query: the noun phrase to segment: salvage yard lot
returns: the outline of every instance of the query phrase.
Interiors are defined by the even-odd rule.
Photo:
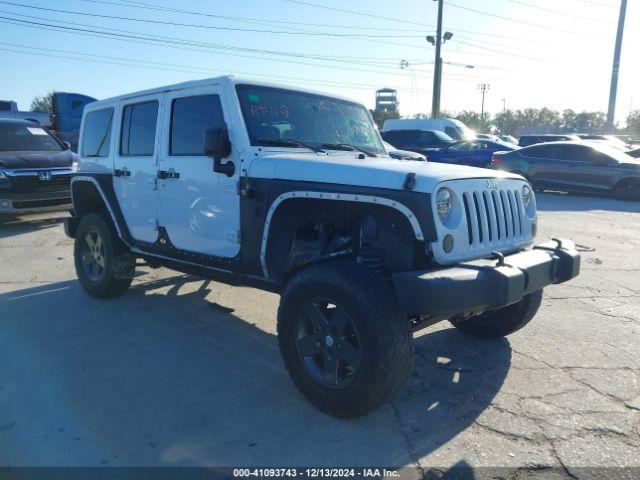
[[[121,298],[107,301],[89,298],[76,282],[72,258],[72,241],[64,236],[61,222],[66,213],[29,216],[0,223],[0,466],[243,465],[379,465],[402,467],[417,477],[423,468],[556,466],[560,476],[582,475],[581,466],[640,466],[640,204],[607,199],[546,193],[537,195],[540,214],[539,241],[551,235],[574,239],[583,251],[582,274],[572,282],[546,289],[542,309],[529,326],[506,339],[487,341],[465,336],[443,322],[418,334],[415,362],[407,387],[391,404],[360,420],[337,420],[316,410],[296,391],[281,362],[275,337],[276,295],[247,288],[232,287],[160,269],[141,267],[131,290]]]

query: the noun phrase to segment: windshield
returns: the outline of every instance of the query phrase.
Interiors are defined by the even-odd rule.
[[[30,151],[55,152],[63,150],[61,144],[45,129],[34,123],[33,125],[15,124],[0,124],[0,151],[7,152]]]
[[[612,135],[606,135],[605,137],[607,141],[608,141],[612,144],[621,147],[628,147],[628,144],[621,139]]]
[[[628,162],[634,159],[623,151],[613,146],[611,146],[604,142],[594,142],[589,145],[593,148],[599,151],[620,162]]]
[[[438,130],[434,130],[430,132],[439,140],[445,142],[451,143],[456,142],[454,141],[456,140],[446,133]]]
[[[467,127],[464,123],[456,119],[450,120],[455,126],[454,128],[456,129],[461,139],[468,140],[475,140],[476,136],[475,132]]]
[[[243,115],[252,145],[275,145],[276,141],[281,141],[285,147],[288,140],[306,143],[315,147],[328,148],[332,146],[351,145],[379,155],[386,153],[374,124],[367,110],[359,104],[324,96],[276,88],[247,85],[237,85],[236,87]]]

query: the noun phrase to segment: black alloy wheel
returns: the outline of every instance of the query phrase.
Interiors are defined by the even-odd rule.
[[[81,259],[84,271],[87,276],[91,281],[96,282],[100,281],[105,274],[106,265],[104,241],[98,229],[92,226],[88,229],[80,246],[80,251]]]
[[[322,298],[314,298],[306,303],[301,309],[296,321],[297,351],[307,371],[322,385],[332,388],[344,388],[350,385],[356,379],[360,369],[361,357],[361,342],[355,325],[349,314],[342,307]]]

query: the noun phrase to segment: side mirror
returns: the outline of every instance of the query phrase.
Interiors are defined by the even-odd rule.
[[[67,141],[64,141],[63,143],[65,150],[71,150],[71,143]]]
[[[214,159],[214,172],[226,174],[229,177],[234,175],[235,171],[235,167],[234,163],[230,161],[222,164],[222,158],[228,157],[231,153],[231,144],[229,140],[228,130],[226,124],[223,124],[214,128],[206,129],[204,136],[204,153]]]

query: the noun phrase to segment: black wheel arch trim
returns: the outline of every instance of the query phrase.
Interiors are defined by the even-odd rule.
[[[266,179],[257,179],[241,177],[239,181],[240,207],[241,248],[237,256],[230,258],[220,257],[181,250],[173,246],[167,232],[160,225],[157,242],[152,243],[139,241],[132,237],[116,198],[113,186],[113,173],[83,173],[74,174],[71,188],[72,198],[76,206],[76,185],[80,182],[90,182],[94,186],[113,222],[119,237],[133,251],[142,256],[151,256],[167,262],[176,262],[194,267],[220,271],[225,274],[239,275],[271,283],[278,283],[277,279],[270,278],[263,262],[263,254],[267,249],[265,235],[268,224],[267,220],[286,199],[295,197],[296,192],[308,193],[330,201],[340,200],[359,201],[368,197],[367,203],[385,205],[400,211],[410,223],[417,240],[426,242],[435,240],[437,236],[429,194],[397,190],[312,182]],[[79,216],[83,213],[77,209]]]

